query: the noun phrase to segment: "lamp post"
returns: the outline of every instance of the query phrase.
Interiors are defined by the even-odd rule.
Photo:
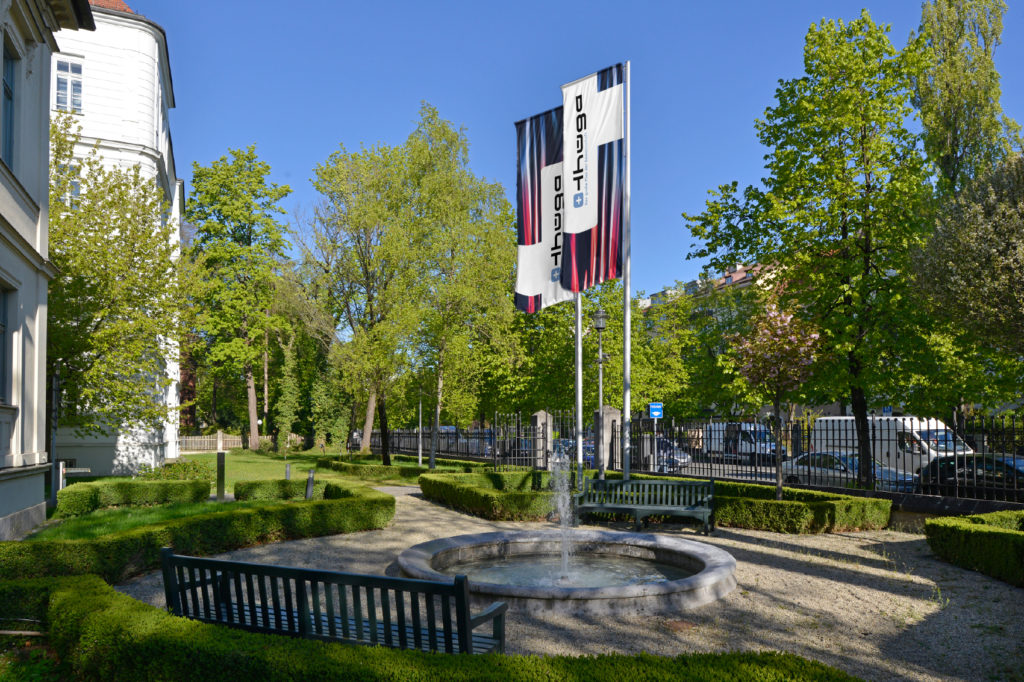
[[[605,441],[603,428],[604,424],[603,399],[603,364],[606,358],[603,352],[602,334],[607,325],[607,313],[600,307],[593,315],[593,326],[598,333],[599,349],[597,362],[598,366],[599,412],[598,417],[598,435],[597,442],[600,446],[595,448],[595,453],[599,460],[599,477],[602,481],[605,477]]]

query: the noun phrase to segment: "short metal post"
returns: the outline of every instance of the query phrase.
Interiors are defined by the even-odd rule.
[[[58,466],[57,489],[58,492],[66,487],[66,474],[65,470],[66,466],[66,462],[64,460],[60,460],[57,462]]]
[[[286,480],[290,480],[290,462],[286,462],[285,467],[285,478]]]
[[[225,452],[221,451],[217,451],[217,502],[224,502],[225,490]]]
[[[307,500],[312,500],[313,496],[314,478],[315,473],[315,469],[310,469],[308,473],[308,477],[306,485],[305,498]]]

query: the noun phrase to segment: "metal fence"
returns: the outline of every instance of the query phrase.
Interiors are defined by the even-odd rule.
[[[954,419],[870,416],[862,439],[852,417],[824,417],[787,423],[781,434],[770,425],[753,419],[726,421],[718,420],[636,419],[630,424],[630,472],[671,475],[768,484],[776,483],[779,466],[784,484],[835,490],[861,489],[896,494],[1024,503],[1024,421],[1014,417],[968,419],[957,424]],[[437,433],[437,455],[492,462],[497,470],[550,469],[551,457],[564,454],[576,462],[575,420],[572,412],[550,414],[544,423],[520,414],[497,414],[490,428],[474,430],[443,429]],[[609,424],[610,440],[606,466],[608,471],[623,471],[620,423]],[[420,440],[416,430],[391,431],[391,452],[416,454]],[[595,470],[600,466],[592,425],[586,425],[583,440],[584,467]],[[423,433],[423,457],[430,453],[431,432]],[[380,432],[374,432],[373,448],[380,447]],[[870,464],[862,469],[862,455]],[[863,440],[866,452],[859,452]]]

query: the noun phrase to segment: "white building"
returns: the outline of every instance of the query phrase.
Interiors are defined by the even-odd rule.
[[[49,113],[51,56],[58,48],[54,33],[63,29],[93,29],[92,14],[86,0],[0,0],[0,72],[3,81],[0,90],[0,540],[16,539],[46,519],[44,476],[49,467],[46,449],[46,319],[48,283],[55,273],[48,260],[48,217]]]
[[[95,33],[81,33],[61,42],[61,52],[53,57],[51,110],[73,112],[81,128],[81,142],[74,155],[84,157],[96,144],[105,164],[128,168],[139,164],[144,177],[154,178],[171,207],[165,219],[178,228],[173,234],[177,246],[184,202],[183,184],[176,176],[169,124],[169,110],[175,106],[166,35],[160,26],[133,11],[123,0],[90,0],[96,27]],[[70,430],[61,429],[56,442],[57,458],[73,460],[76,466],[90,468],[92,475],[134,473],[142,463],[157,466],[178,455],[178,358],[168,357],[166,371],[171,383],[161,397],[169,409],[169,418],[161,430],[116,429],[108,436],[79,438]]]

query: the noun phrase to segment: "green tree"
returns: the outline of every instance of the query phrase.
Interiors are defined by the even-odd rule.
[[[489,342],[492,351],[498,349],[514,314],[508,291],[515,256],[513,214],[501,185],[476,178],[468,167],[468,140],[464,131],[443,120],[435,108],[424,103],[419,124],[406,143],[416,242],[420,275],[412,279],[414,299],[420,303],[420,317],[414,347],[417,365],[430,368],[434,381],[434,427],[430,450],[430,463],[433,468],[437,446],[437,432],[443,408],[466,421],[476,413],[476,398],[483,366],[482,346]]]
[[[914,104],[918,108],[923,126],[925,151],[938,170],[939,190],[945,194],[955,194],[971,179],[991,169],[1015,147],[1020,148],[1020,126],[1002,113],[1000,78],[993,61],[994,51],[1001,41],[1002,19],[1007,7],[1003,0],[934,0],[922,6],[920,36],[926,43],[929,65],[915,80]]]
[[[196,229],[189,252],[190,257],[202,266],[205,276],[203,285],[192,297],[199,308],[198,323],[201,337],[207,346],[205,354],[209,362],[233,376],[244,376],[250,448],[259,444],[255,369],[266,351],[267,335],[280,324],[269,312],[279,274],[278,261],[287,246],[283,227],[275,216],[285,212],[278,204],[291,192],[290,187],[268,182],[269,164],[259,160],[253,145],[241,150],[236,149],[205,167],[193,162],[193,181],[186,214]]]
[[[177,226],[164,219],[168,202],[155,182],[141,176],[138,165],[128,169],[105,166],[95,147],[84,159],[72,156],[80,135],[71,115],[58,117],[52,124],[49,205],[49,254],[57,273],[49,285],[47,359],[48,375],[59,375],[61,390],[59,423],[86,433],[101,433],[124,427],[156,427],[171,418],[162,396],[171,380],[166,373],[166,361],[177,352],[178,326],[185,311],[179,308],[181,280],[176,270]]]
[[[409,295],[417,276],[411,193],[406,148],[381,145],[349,153],[342,147],[314,169],[314,185],[324,198],[314,215],[304,244],[305,262],[322,309],[329,311],[342,344],[338,357],[346,374],[359,382],[359,402],[366,405],[361,448],[367,450],[378,402],[398,373],[408,366],[408,340],[418,321],[418,309]]]
[[[866,484],[872,472],[867,415],[869,400],[891,394],[900,380],[900,357],[907,348],[923,345],[929,322],[909,296],[910,249],[922,245],[929,232],[927,171],[915,136],[905,125],[913,114],[911,103],[912,82],[926,64],[919,40],[898,52],[887,38],[888,28],[876,25],[866,11],[852,22],[823,21],[810,27],[804,48],[805,76],[780,82],[775,104],[756,125],[761,143],[767,148],[765,188],[747,187],[742,198],[737,197],[735,183],[721,187],[702,214],[686,216],[695,235],[706,242],[690,256],[711,257],[712,266],[721,267],[734,262],[757,262],[769,265],[780,286],[781,304],[816,326],[822,335],[822,355],[815,381],[821,395],[835,395],[835,387],[845,387],[852,406],[861,444],[859,473]]]
[[[918,254],[919,284],[926,288],[935,304],[935,309],[952,319],[959,329],[971,330],[982,343],[995,346],[1011,357],[1024,358],[1024,156],[1017,154],[999,165],[991,172],[969,183],[961,194],[943,207],[928,249]]]

